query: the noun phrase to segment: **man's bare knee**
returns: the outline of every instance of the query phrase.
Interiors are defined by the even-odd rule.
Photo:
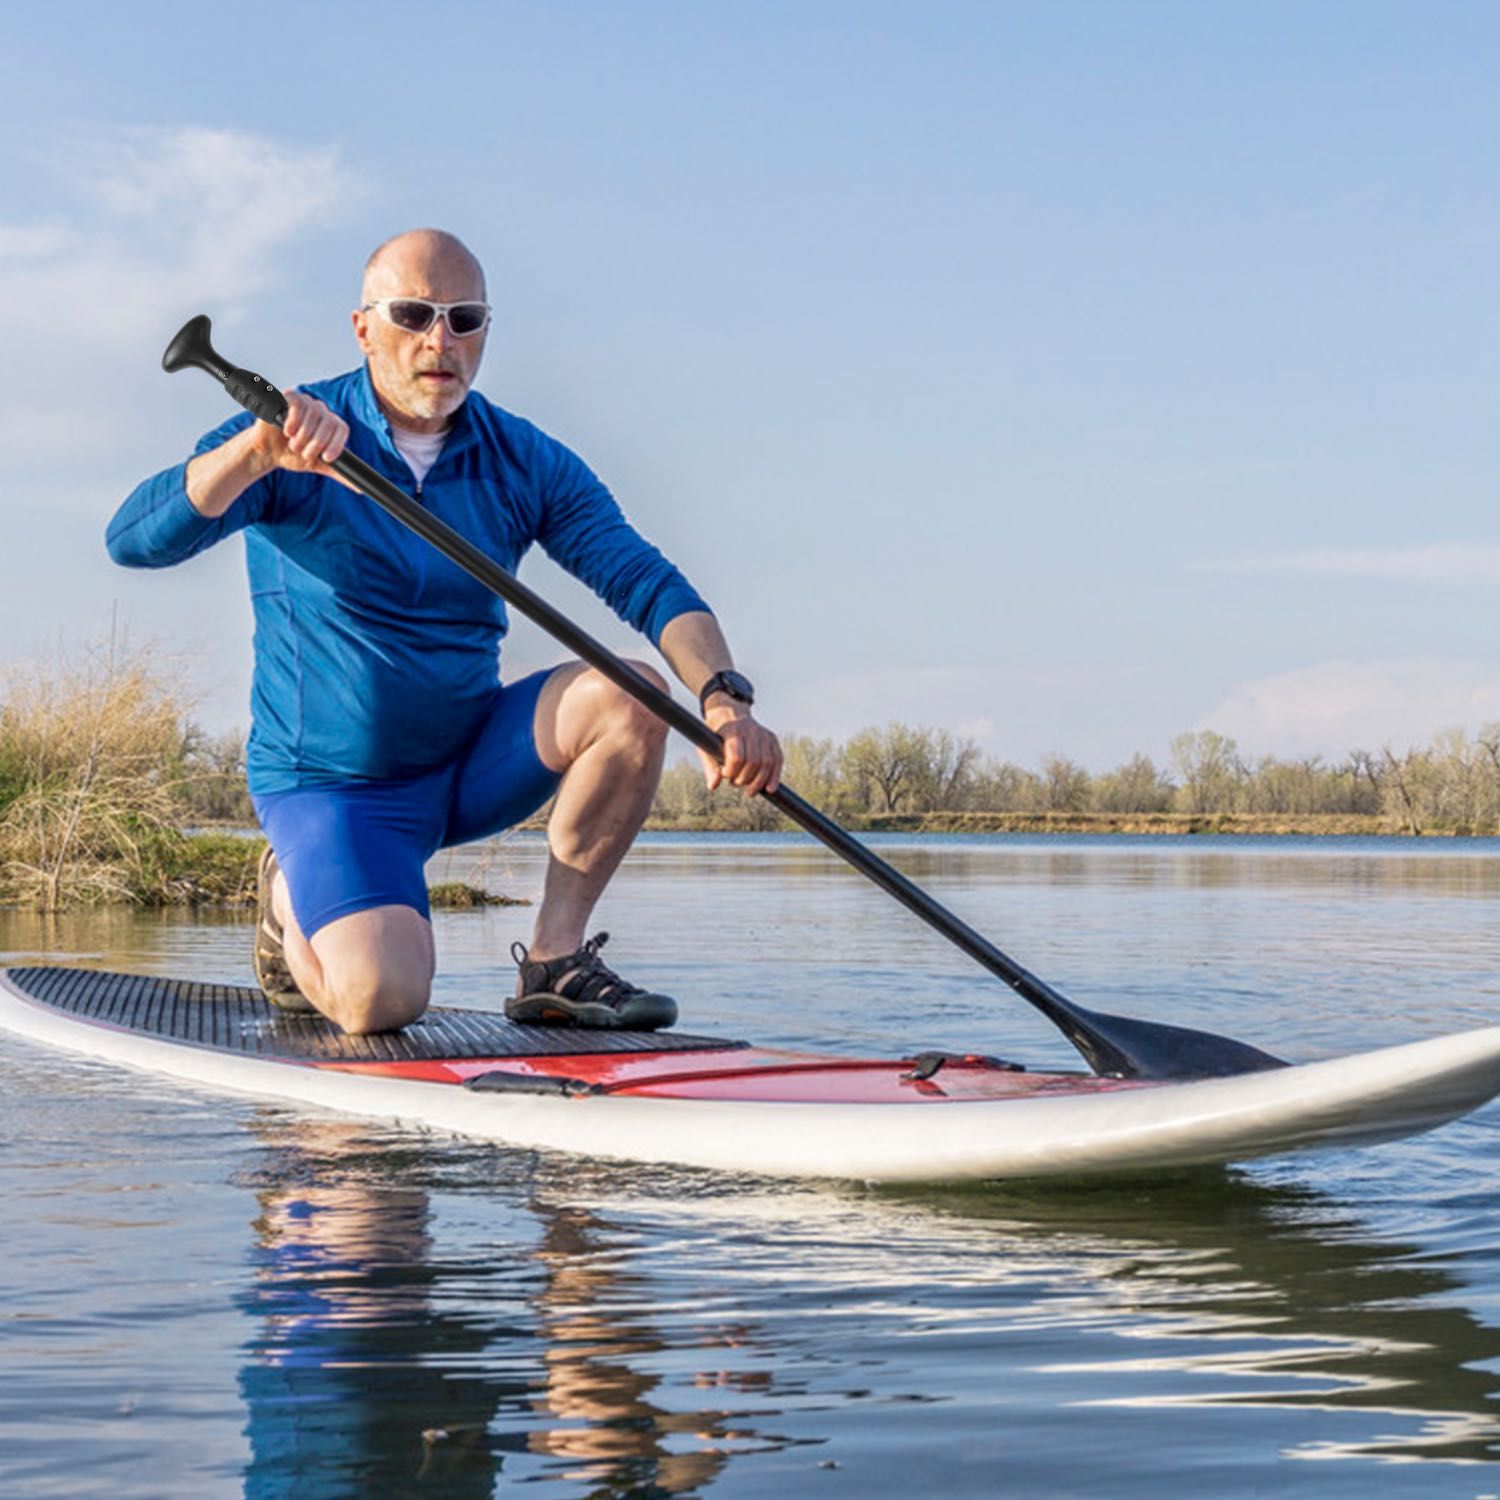
[[[633,696],[602,673],[579,663],[556,670],[539,700],[534,726],[537,750],[544,764],[556,772],[566,772],[591,752],[601,748],[610,759],[625,749],[638,753],[643,768],[658,760],[664,751],[668,726]],[[626,664],[659,691],[668,692],[665,677],[647,662],[629,660]]]
[[[320,1009],[348,1033],[359,1034],[398,1029],[419,1017],[428,1005],[434,962],[431,929],[424,917],[410,907],[395,905],[365,910],[329,923],[311,941],[322,968],[322,995],[318,999]]]
[[[662,673],[648,662],[636,659],[627,659],[627,664],[639,675],[643,677],[662,692],[670,691],[668,682]]]
[[[348,1034],[359,1035],[396,1030],[413,1022],[425,1012],[430,998],[430,985],[408,977],[369,973],[343,977],[329,986],[329,1016]]]
[[[649,746],[666,741],[668,725],[649,708],[617,685],[606,681],[603,711],[625,736]],[[633,660],[628,663],[640,675],[664,693],[669,691],[667,682],[661,673],[647,663]]]

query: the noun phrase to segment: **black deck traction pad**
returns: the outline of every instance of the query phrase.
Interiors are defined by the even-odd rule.
[[[262,1058],[300,1061],[397,1062],[486,1058],[677,1052],[743,1048],[749,1044],[669,1031],[633,1032],[519,1025],[496,1013],[435,1007],[402,1031],[351,1037],[320,1016],[276,1010],[256,988],[57,966],[24,966],[0,970],[19,992],[52,1009],[85,1020],[151,1037]]]

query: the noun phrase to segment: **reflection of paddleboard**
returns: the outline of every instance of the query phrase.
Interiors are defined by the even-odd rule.
[[[1364,1144],[1428,1130],[1477,1107],[1500,1092],[1500,1026],[1274,1071],[1184,1083],[1129,1082],[1076,1074],[1031,1074],[988,1058],[928,1054],[902,1060],[867,1060],[761,1048],[678,1033],[613,1033],[515,1025],[494,1013],[437,1008],[400,1033],[347,1038],[324,1019],[274,1012],[256,990],[58,967],[0,969],[0,1026],[32,1039],[208,1086],[492,1139],[508,1145],[789,1176],[905,1181],[1026,1177],[1227,1162],[1295,1150]]]

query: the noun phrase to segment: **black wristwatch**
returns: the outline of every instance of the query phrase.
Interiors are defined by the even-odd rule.
[[[722,692],[747,706],[754,703],[754,687],[746,677],[734,670],[725,670],[714,673],[704,684],[699,692],[700,714],[706,710],[706,700],[715,692]]]

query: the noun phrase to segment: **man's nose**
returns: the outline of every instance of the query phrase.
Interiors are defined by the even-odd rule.
[[[438,315],[434,320],[425,337],[425,342],[440,352],[445,350],[455,341],[449,328],[446,315]]]

